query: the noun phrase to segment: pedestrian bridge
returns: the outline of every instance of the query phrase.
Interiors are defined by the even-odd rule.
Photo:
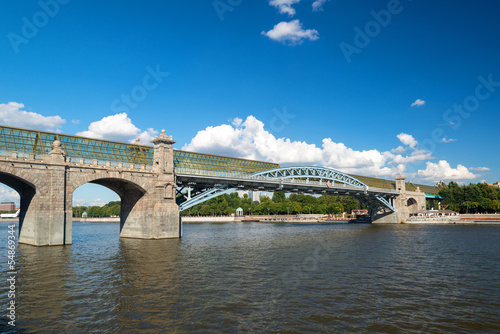
[[[182,229],[179,212],[216,196],[237,190],[279,191],[318,194],[348,195],[355,197],[372,208],[372,219],[383,222],[400,222],[409,211],[421,209],[425,204],[425,194],[437,194],[437,189],[429,186],[406,183],[402,177],[392,181],[348,174],[329,168],[310,166],[283,167],[273,163],[176,150],[173,149],[174,140],[163,131],[152,142],[154,146],[147,146],[137,142],[133,144],[94,139],[42,131],[0,126],[0,182],[16,190],[20,196],[21,202],[19,242],[35,245],[58,245],[71,244],[73,192],[82,185],[88,183],[100,184],[116,192],[121,198],[120,237],[153,239],[181,237]]]

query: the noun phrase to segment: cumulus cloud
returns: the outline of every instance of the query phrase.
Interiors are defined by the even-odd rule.
[[[14,202],[19,203],[20,199],[19,194],[14,190],[8,187],[4,186],[0,184],[0,202]]]
[[[441,160],[437,163],[427,162],[426,165],[426,169],[422,170],[418,170],[417,175],[419,177],[422,179],[433,182],[437,182],[441,180],[472,180],[480,176],[472,173],[469,169],[459,163],[456,168],[452,168],[449,163],[445,160]]]
[[[296,12],[294,8],[292,8],[292,4],[293,5],[300,2],[300,0],[271,0],[268,4],[277,8],[281,14],[287,14],[290,16],[294,16]]]
[[[160,133],[152,128],[148,128],[147,130],[142,132],[137,136],[142,144],[146,144],[150,143],[150,141],[154,139],[155,136],[159,134]],[[132,139],[128,142],[134,143],[136,140],[137,139]]]
[[[405,145],[409,146],[410,148],[414,148],[418,143],[413,136],[405,133],[400,133],[402,134],[397,135],[397,138]]]
[[[313,11],[321,11],[324,9],[322,8],[323,4],[328,0],[315,0],[312,5]]]
[[[416,107],[414,106],[419,107],[425,105],[426,102],[424,100],[418,99],[410,105],[412,106],[410,107]]]
[[[74,196],[73,199],[73,206],[86,206],[86,200],[84,199],[76,199]]]
[[[323,139],[323,155],[320,164],[329,167],[336,168],[349,173],[360,173],[370,175],[391,175],[395,170],[388,167],[384,167],[388,159],[380,152],[376,150],[369,150],[357,151],[347,147],[342,143],[335,143],[329,138]]]
[[[405,148],[402,146],[398,146],[397,148],[393,149],[391,149],[391,152],[395,154],[401,154],[405,152],[406,152],[406,148]]]
[[[403,156],[400,154],[395,155],[391,152],[385,152],[386,157],[388,157],[391,161],[388,163],[392,164],[406,164],[415,163],[426,160],[433,159],[432,154],[432,152],[420,149],[414,149],[412,153],[411,154],[407,156]]]
[[[319,35],[318,31],[314,29],[310,29],[304,30],[301,23],[297,20],[293,20],[289,22],[281,22],[275,25],[272,30],[268,31],[269,32],[262,31],[261,34],[266,36],[273,40],[280,42],[284,44],[293,45],[301,44],[306,39],[313,41],[318,39]]]
[[[278,163],[282,165],[319,165],[334,168],[349,173],[366,175],[393,176],[406,171],[406,164],[426,158],[431,158],[430,152],[415,149],[409,157],[405,157],[388,152],[380,152],[374,149],[370,150],[355,150],[339,142],[335,142],[330,138],[323,139],[321,147],[302,141],[293,141],[288,138],[278,138],[264,129],[264,123],[252,116],[248,116],[244,122],[238,118],[227,124],[212,126],[198,132],[189,144],[184,145],[183,150],[200,152],[239,157]]]
[[[106,203],[103,199],[97,198],[92,201],[91,206],[104,206]]]
[[[442,140],[443,143],[448,143],[457,141],[457,139],[448,138],[450,139],[448,139],[443,137]]]
[[[107,116],[99,121],[93,122],[90,124],[87,131],[79,132],[76,134],[80,136],[118,141],[125,141],[134,142],[138,136],[143,144],[147,144],[158,132],[151,128],[150,128],[143,132],[133,124],[131,120],[125,112],[113,115]]]
[[[410,134],[402,133],[396,137],[406,146],[400,146],[393,150],[382,152],[375,149],[367,150],[357,150],[349,147],[344,143],[336,142],[331,138],[324,138],[320,146],[302,141],[293,141],[288,138],[277,138],[264,128],[264,123],[253,116],[248,116],[244,121],[237,117],[226,124],[208,127],[198,132],[191,141],[183,146],[182,150],[215,154],[278,163],[283,166],[298,165],[317,165],[337,169],[346,173],[370,176],[389,177],[394,177],[398,174],[407,172],[409,165],[426,161],[426,168],[417,172],[407,175],[419,180],[436,182],[440,180],[469,180],[479,177],[471,170],[486,171],[485,167],[467,168],[461,165],[453,168],[444,160],[434,163],[427,161],[433,159],[432,152],[418,148],[418,143]]]
[[[67,121],[58,116],[43,116],[39,114],[22,110],[25,106],[21,103],[14,102],[10,102],[6,104],[0,104],[0,120],[2,124],[11,126],[42,130],[51,131],[59,131],[61,126]]]

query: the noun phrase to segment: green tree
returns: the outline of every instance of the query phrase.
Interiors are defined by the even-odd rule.
[[[199,214],[204,216],[209,215],[213,214],[212,213],[212,210],[210,206],[207,204],[203,205],[202,205],[199,211]]]
[[[286,198],[285,193],[283,192],[277,191],[273,193],[272,201],[276,203],[280,203],[285,202]]]

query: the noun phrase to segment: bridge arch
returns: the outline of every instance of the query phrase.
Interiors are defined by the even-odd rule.
[[[410,214],[415,213],[418,211],[418,203],[416,199],[412,197],[407,200],[408,213]]]
[[[73,198],[73,194],[75,190],[84,185],[89,183],[104,186],[117,194],[120,198],[121,203],[120,216],[120,232],[122,230],[128,217],[133,211],[139,201],[143,198],[147,191],[144,187],[134,180],[128,179],[127,177],[116,175],[111,176],[106,173],[97,173],[78,177],[72,181],[68,193],[68,207],[72,207]]]
[[[283,179],[298,178],[305,178],[326,181],[331,181],[359,187],[366,187],[367,185],[359,180],[347,174],[331,168],[321,167],[301,167],[293,166],[291,167],[284,167],[265,171],[252,174],[252,176],[258,176]]]
[[[30,205],[33,199],[36,194],[37,190],[36,186],[31,182],[25,179],[29,176],[25,175],[20,176],[5,171],[0,171],[0,182],[13,189],[19,194],[20,200],[20,209],[19,218],[20,230],[28,212]],[[18,174],[26,174],[23,172],[21,173],[15,173]]]
[[[24,184],[36,190],[36,180],[33,175],[29,170],[22,170],[15,168],[12,166],[7,166],[3,164],[0,164],[0,182],[5,184],[19,192],[15,187],[21,187],[22,190]],[[12,186],[8,184],[12,182]]]
[[[359,180],[347,174],[331,168],[311,166],[292,166],[273,169],[254,173],[248,176],[249,179],[261,179],[265,178],[274,179],[306,179],[312,181],[320,181],[325,182],[332,181],[331,186],[338,183],[355,187],[364,192],[368,190],[368,186]],[[188,209],[195,205],[199,204],[215,197],[232,192],[239,188],[224,184],[210,189],[209,189],[187,200],[179,205],[180,211]],[[376,197],[376,201],[379,205],[379,200],[383,205],[392,209],[392,207],[386,200],[384,203],[383,198]]]

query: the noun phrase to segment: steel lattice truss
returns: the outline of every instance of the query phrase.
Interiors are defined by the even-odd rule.
[[[178,193],[183,195],[178,197],[180,211],[188,209],[196,205],[215,197],[238,190],[245,189],[251,189],[268,183],[277,187],[273,190],[282,190],[284,186],[289,186],[293,189],[293,184],[307,185],[311,185],[309,191],[313,188],[316,193],[327,193],[337,194],[339,189],[343,190],[342,194],[353,196],[357,198],[364,203],[374,209],[381,208],[388,209],[394,212],[395,210],[388,200],[380,193],[375,191],[370,191],[370,187],[353,177],[344,173],[333,169],[321,167],[284,167],[256,173],[251,175],[228,178],[222,178],[214,177],[218,183],[213,186],[199,186],[197,182],[193,181],[191,186],[183,186],[178,189]],[[187,198],[182,192],[187,187],[192,187],[195,191],[195,196],[191,198]],[[288,179],[286,183],[277,180]],[[203,177],[207,183],[207,177],[203,176]]]
[[[195,173],[199,170],[208,170],[218,172],[226,172],[246,174],[250,174],[279,167],[279,165],[277,164],[251,160],[235,158],[206,154],[174,150],[174,164],[176,169]]]
[[[31,153],[38,155],[48,154],[52,148],[53,140],[59,140],[66,155],[71,158],[79,159],[120,162],[143,164],[152,164],[152,148],[145,146],[81,137],[49,132],[9,127],[4,126],[0,126],[0,155],[8,155],[8,151],[12,151],[16,152],[20,155],[27,155]]]
[[[366,187],[366,184],[351,176],[333,169],[321,167],[287,167],[285,168],[280,168],[253,174],[256,176],[260,176],[284,179],[299,179],[306,178],[313,181],[320,180],[327,180],[360,187]]]
[[[79,159],[117,162],[152,165],[153,155],[153,147],[149,146],[125,143],[81,137],[50,132],[33,130],[3,126],[0,126],[0,155],[8,156],[10,152],[16,152],[21,156],[27,156],[34,153],[37,158],[51,151],[53,140],[59,140],[67,156],[75,159]],[[196,153],[174,150],[174,167],[186,170],[205,170],[249,174],[278,167],[279,165],[265,162]]]

